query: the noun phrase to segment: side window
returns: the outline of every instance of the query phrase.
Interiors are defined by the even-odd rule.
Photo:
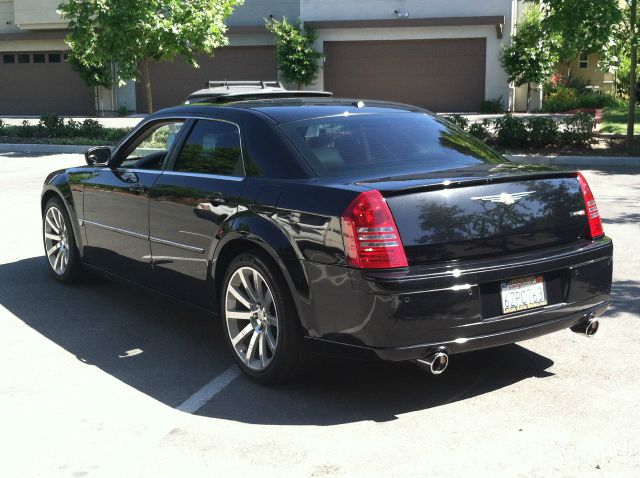
[[[244,176],[239,129],[236,125],[220,121],[210,120],[198,120],[192,130],[175,162],[174,171],[231,176]]]
[[[183,122],[171,122],[157,124],[143,133],[129,149],[129,152],[120,167],[155,170],[162,169],[162,165],[169,150],[184,124]]]

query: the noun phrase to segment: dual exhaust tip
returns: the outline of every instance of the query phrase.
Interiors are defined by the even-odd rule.
[[[447,353],[443,351],[439,351],[421,359],[416,359],[416,364],[421,368],[429,372],[434,375],[440,375],[447,369],[449,362],[449,357]],[[594,315],[590,315],[582,322],[571,327],[571,331],[589,337],[593,337],[599,329],[599,322]]]
[[[596,316],[591,315],[584,321],[570,328],[572,332],[583,335],[587,337],[591,337],[595,335],[599,329],[599,321],[594,317]]]
[[[443,373],[448,367],[449,359],[448,354],[442,351],[433,354],[425,358],[416,360],[416,364],[421,368],[427,371],[434,375],[439,375]]]

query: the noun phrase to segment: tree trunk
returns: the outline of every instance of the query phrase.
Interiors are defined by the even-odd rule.
[[[142,60],[142,74],[143,84],[145,92],[146,98],[147,113],[149,114],[153,113],[153,101],[152,96],[151,83],[149,71],[149,59]]]
[[[527,86],[527,113],[531,113],[531,83],[528,83]]]
[[[630,22],[632,30],[631,41],[631,66],[629,92],[629,113],[627,131],[627,142],[628,146],[633,145],[635,124],[635,116],[637,97],[637,79],[638,57],[638,39],[637,16],[637,0],[632,0],[631,7],[631,17]]]
[[[303,90],[304,85],[302,83],[298,83],[298,90],[301,91]]]

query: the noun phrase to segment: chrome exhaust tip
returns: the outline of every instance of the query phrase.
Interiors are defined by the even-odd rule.
[[[595,317],[591,317],[586,320],[572,327],[571,326],[571,331],[587,337],[591,337],[595,335],[599,328],[599,321]]]
[[[446,353],[441,351],[433,354],[423,359],[416,359],[416,362],[420,368],[422,368],[428,371],[434,375],[440,375],[447,369],[449,361],[449,357]]]

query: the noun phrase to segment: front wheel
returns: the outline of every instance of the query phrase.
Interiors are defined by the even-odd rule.
[[[70,219],[63,203],[59,198],[53,197],[46,204],[43,216],[43,239],[45,252],[48,262],[49,269],[54,278],[61,282],[68,283],[74,282],[79,278],[81,271],[80,259]]]
[[[221,300],[221,310],[227,342],[231,349],[235,360],[245,374],[262,383],[279,383],[297,376],[304,368],[306,360],[303,348],[301,327],[286,284],[270,260],[260,253],[245,253],[232,261],[225,276]]]

